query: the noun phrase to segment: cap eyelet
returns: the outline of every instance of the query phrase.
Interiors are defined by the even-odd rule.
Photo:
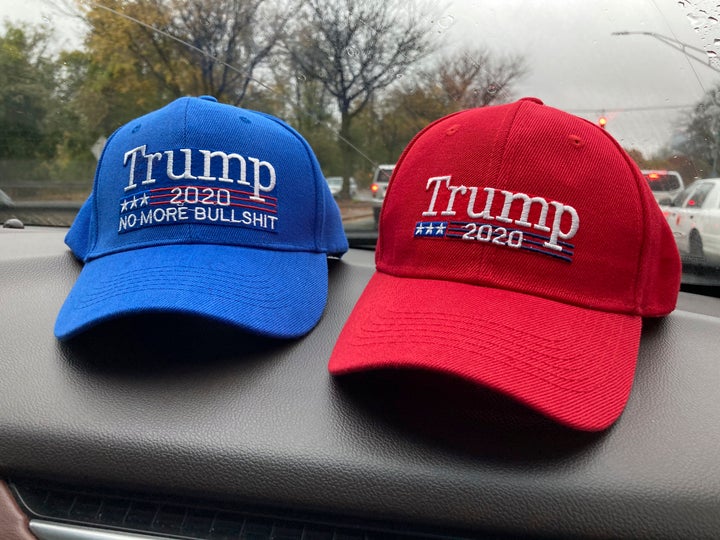
[[[460,126],[461,125],[457,124],[452,126],[445,131],[445,135],[447,136],[451,136],[453,135],[459,130]]]
[[[585,143],[584,142],[579,136],[570,134],[568,137],[569,141],[577,148],[581,148],[583,147]]]

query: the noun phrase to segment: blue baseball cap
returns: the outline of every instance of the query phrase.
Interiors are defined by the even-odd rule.
[[[93,189],[66,236],[66,243],[85,264],[57,317],[54,335],[64,341],[106,320],[139,313],[168,312],[205,317],[255,333],[278,338],[294,338],[308,333],[318,322],[326,305],[328,281],[327,256],[341,256],[348,248],[338,209],[310,146],[294,129],[271,115],[219,103],[212,96],[179,99],[118,129],[108,140],[97,167]]]

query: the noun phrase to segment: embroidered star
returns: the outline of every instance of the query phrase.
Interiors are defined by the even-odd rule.
[[[150,197],[146,194],[148,193],[143,193],[143,195],[140,199],[140,206],[145,206],[149,204]]]
[[[137,204],[138,200],[134,195],[131,201],[130,208],[133,209],[137,208]]]
[[[426,234],[432,234],[433,232],[433,225],[430,221],[426,226]]]
[[[415,232],[415,234],[416,236],[421,235],[423,235],[424,230],[424,226],[423,223],[419,222],[417,225]]]
[[[127,200],[123,200],[121,204],[121,213],[126,212],[128,208],[128,202]]]
[[[445,223],[440,222],[436,227],[436,230],[435,235],[437,236],[441,236],[444,234],[446,226]]]

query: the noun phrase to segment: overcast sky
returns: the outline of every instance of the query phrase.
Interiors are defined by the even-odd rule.
[[[594,121],[604,112],[608,120],[608,129],[626,148],[635,147],[649,153],[669,143],[678,125],[690,110],[678,108],[695,104],[707,89],[720,83],[720,74],[697,62],[653,37],[644,35],[612,36],[617,31],[653,32],[707,51],[720,50],[719,2],[659,0],[446,0],[446,8],[436,17],[435,30],[447,49],[465,45],[483,45],[498,54],[518,54],[526,59],[530,72],[517,84],[516,97],[532,95],[541,98],[545,103],[574,113]],[[69,48],[80,44],[78,22],[52,7],[55,2],[44,0],[0,0],[0,17],[33,22],[49,22],[57,29],[59,45]],[[703,53],[693,53],[710,63],[710,57]],[[720,70],[720,61],[714,59],[712,64]]]
[[[716,38],[720,44],[720,26],[710,18],[718,15],[718,2],[679,2],[675,0],[547,0],[453,0],[449,12],[455,13],[453,39],[486,43],[492,50],[511,51],[526,58],[531,71],[519,84],[518,95],[535,95],[548,104],[596,121],[604,110],[608,121],[607,129],[626,146],[652,151],[669,142],[674,127],[690,111],[669,108],[695,104],[707,89],[720,83],[720,74],[697,62],[653,37],[644,35],[612,36],[612,32],[627,31],[653,32],[705,50],[713,50]],[[705,53],[693,53],[707,62],[712,61]],[[715,68],[720,68],[720,63],[712,59]]]

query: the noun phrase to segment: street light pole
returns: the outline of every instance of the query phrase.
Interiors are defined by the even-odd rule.
[[[645,35],[656,39],[668,46],[683,53],[688,58],[720,74],[720,69],[712,65],[711,59],[707,51],[670,37],[653,32],[643,31],[621,31],[610,34],[616,36],[639,35]],[[719,175],[717,171],[720,151],[720,129],[713,129],[715,137],[714,142],[711,177]],[[713,103],[716,107],[720,107],[717,101],[716,95],[712,92],[711,96]],[[699,52],[700,57],[696,56]]]
[[[690,45],[674,38],[653,32],[643,31],[622,31],[618,32],[614,32],[610,35],[618,36],[639,35],[649,36],[656,39],[668,46],[681,52],[690,59],[695,61],[716,72],[720,73],[720,69],[711,64],[711,60],[706,51],[701,48]],[[696,56],[694,53],[700,53],[701,57]]]

